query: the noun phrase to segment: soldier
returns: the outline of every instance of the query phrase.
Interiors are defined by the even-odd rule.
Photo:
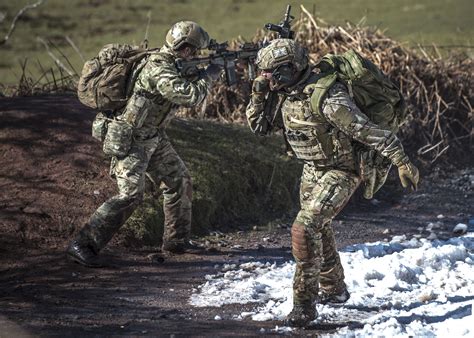
[[[250,129],[257,134],[264,135],[275,129],[282,128],[294,155],[304,162],[300,188],[300,200],[301,208],[292,226],[292,252],[296,262],[296,270],[293,283],[293,308],[287,319],[290,326],[305,326],[317,318],[316,303],[344,303],[350,296],[344,281],[344,273],[336,247],[331,221],[342,209],[361,182],[361,176],[356,155],[360,148],[370,149],[397,166],[402,184],[406,188],[410,183],[416,188],[419,177],[417,168],[410,162],[399,140],[394,133],[371,122],[355,104],[344,84],[337,81],[328,90],[318,111],[312,110],[310,102],[312,90],[318,90],[318,81],[321,77],[313,66],[309,65],[307,51],[291,39],[276,39],[259,51],[256,62],[261,74],[253,82],[251,99],[246,112]],[[265,114],[271,92],[278,92],[278,104],[271,107],[270,111],[277,110],[273,119]]]
[[[99,252],[126,221],[142,200],[145,184],[145,175],[162,188],[164,197],[164,233],[162,250],[178,254],[193,248],[189,240],[191,221],[191,203],[192,193],[191,178],[185,165],[172,146],[166,134],[165,129],[178,106],[192,107],[202,102],[210,89],[211,81],[217,79],[221,69],[215,65],[209,65],[206,70],[194,79],[184,78],[179,74],[175,64],[175,58],[189,58],[195,56],[198,50],[208,47],[210,37],[198,24],[188,21],[182,21],[172,26],[166,37],[166,43],[159,51],[149,57],[133,85],[132,94],[121,114],[117,118],[133,128],[131,146],[126,156],[112,159],[111,173],[117,182],[119,193],[102,204],[93,214],[74,240],[70,244],[67,250],[67,258],[87,267],[98,267],[102,265],[97,257]]]

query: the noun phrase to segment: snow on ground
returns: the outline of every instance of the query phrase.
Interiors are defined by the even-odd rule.
[[[336,335],[361,336],[450,336],[454,337],[467,336],[474,336],[474,317],[472,312],[474,300],[474,232],[444,241],[439,240],[415,239],[407,240],[405,236],[394,237],[390,242],[379,242],[353,245],[346,248],[340,252],[346,276],[345,280],[351,294],[350,300],[342,307],[318,305],[319,318],[315,323],[342,323],[352,321],[362,323],[359,329],[340,328]],[[236,313],[234,319],[240,320],[249,317],[255,321],[282,320],[290,312],[292,305],[292,281],[294,270],[294,262],[288,262],[280,265],[258,262],[250,262],[237,265],[225,265],[219,274],[206,276],[207,282],[199,287],[191,297],[190,302],[193,306],[200,307],[255,303],[255,309],[251,312]],[[277,332],[284,332],[292,329],[277,327]]]

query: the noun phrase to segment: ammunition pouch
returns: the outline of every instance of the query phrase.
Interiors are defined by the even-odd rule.
[[[111,120],[104,112],[101,112],[97,113],[92,124],[92,137],[102,142],[104,140],[107,133],[108,125]]]
[[[127,155],[130,149],[133,135],[133,127],[129,124],[123,121],[117,120],[112,120],[108,125],[108,126],[103,146],[103,150],[106,155],[119,157],[123,157]]]
[[[305,160],[324,160],[330,158],[332,154],[330,147],[329,142],[324,142],[329,144],[323,144],[316,133],[315,128],[311,129],[300,130],[292,129],[287,129],[285,133],[286,133],[286,138],[297,158]]]

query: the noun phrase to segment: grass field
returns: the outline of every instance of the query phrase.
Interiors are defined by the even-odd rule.
[[[185,19],[200,22],[212,36],[220,40],[230,39],[239,35],[249,38],[266,22],[279,22],[288,2],[293,5],[293,13],[297,18],[300,13],[299,5],[303,4],[309,11],[331,24],[337,24],[345,21],[358,22],[365,17],[367,25],[374,25],[387,30],[388,35],[409,45],[429,45],[433,43],[443,46],[471,46],[474,35],[474,6],[471,0],[354,0],[350,1],[340,0],[323,1],[253,0],[173,0],[149,1],[143,0],[45,0],[41,6],[28,12],[18,21],[16,29],[7,44],[0,46],[0,83],[9,84],[17,82],[21,72],[20,61],[28,59],[29,65],[28,70],[36,76],[40,73],[38,62],[46,69],[54,63],[36,37],[52,40],[60,48],[78,71],[82,65],[81,59],[66,40],[66,36],[74,41],[86,58],[92,57],[102,45],[111,42],[133,42],[138,43],[143,39],[148,22],[147,13],[151,12],[151,23],[149,31],[149,40],[153,46],[161,45],[166,31],[173,22]],[[35,2],[35,0],[2,1],[0,3],[0,37],[5,36],[16,13],[27,4]],[[464,50],[471,54],[473,49],[464,47]]]

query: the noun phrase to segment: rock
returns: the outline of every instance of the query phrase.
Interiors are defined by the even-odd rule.
[[[384,230],[383,233],[384,234],[390,234],[391,232],[392,231],[388,228]]]
[[[443,224],[441,222],[437,222],[431,223],[431,222],[427,225],[426,230],[430,231],[434,229],[438,229],[442,227]]]
[[[163,256],[159,253],[153,253],[148,255],[147,254],[147,258],[150,262],[155,263],[163,263],[165,260]]]
[[[407,239],[406,235],[402,235],[398,236],[394,236],[391,241],[393,243],[398,243],[406,240]]]
[[[462,223],[458,223],[453,229],[452,232],[457,235],[462,235],[466,233],[467,231],[467,225]]]
[[[254,312],[243,312],[239,315],[242,316],[240,317],[244,319],[249,317],[255,314]]]
[[[374,198],[374,199],[371,200],[370,203],[375,206],[378,206],[381,202],[378,200]]]

